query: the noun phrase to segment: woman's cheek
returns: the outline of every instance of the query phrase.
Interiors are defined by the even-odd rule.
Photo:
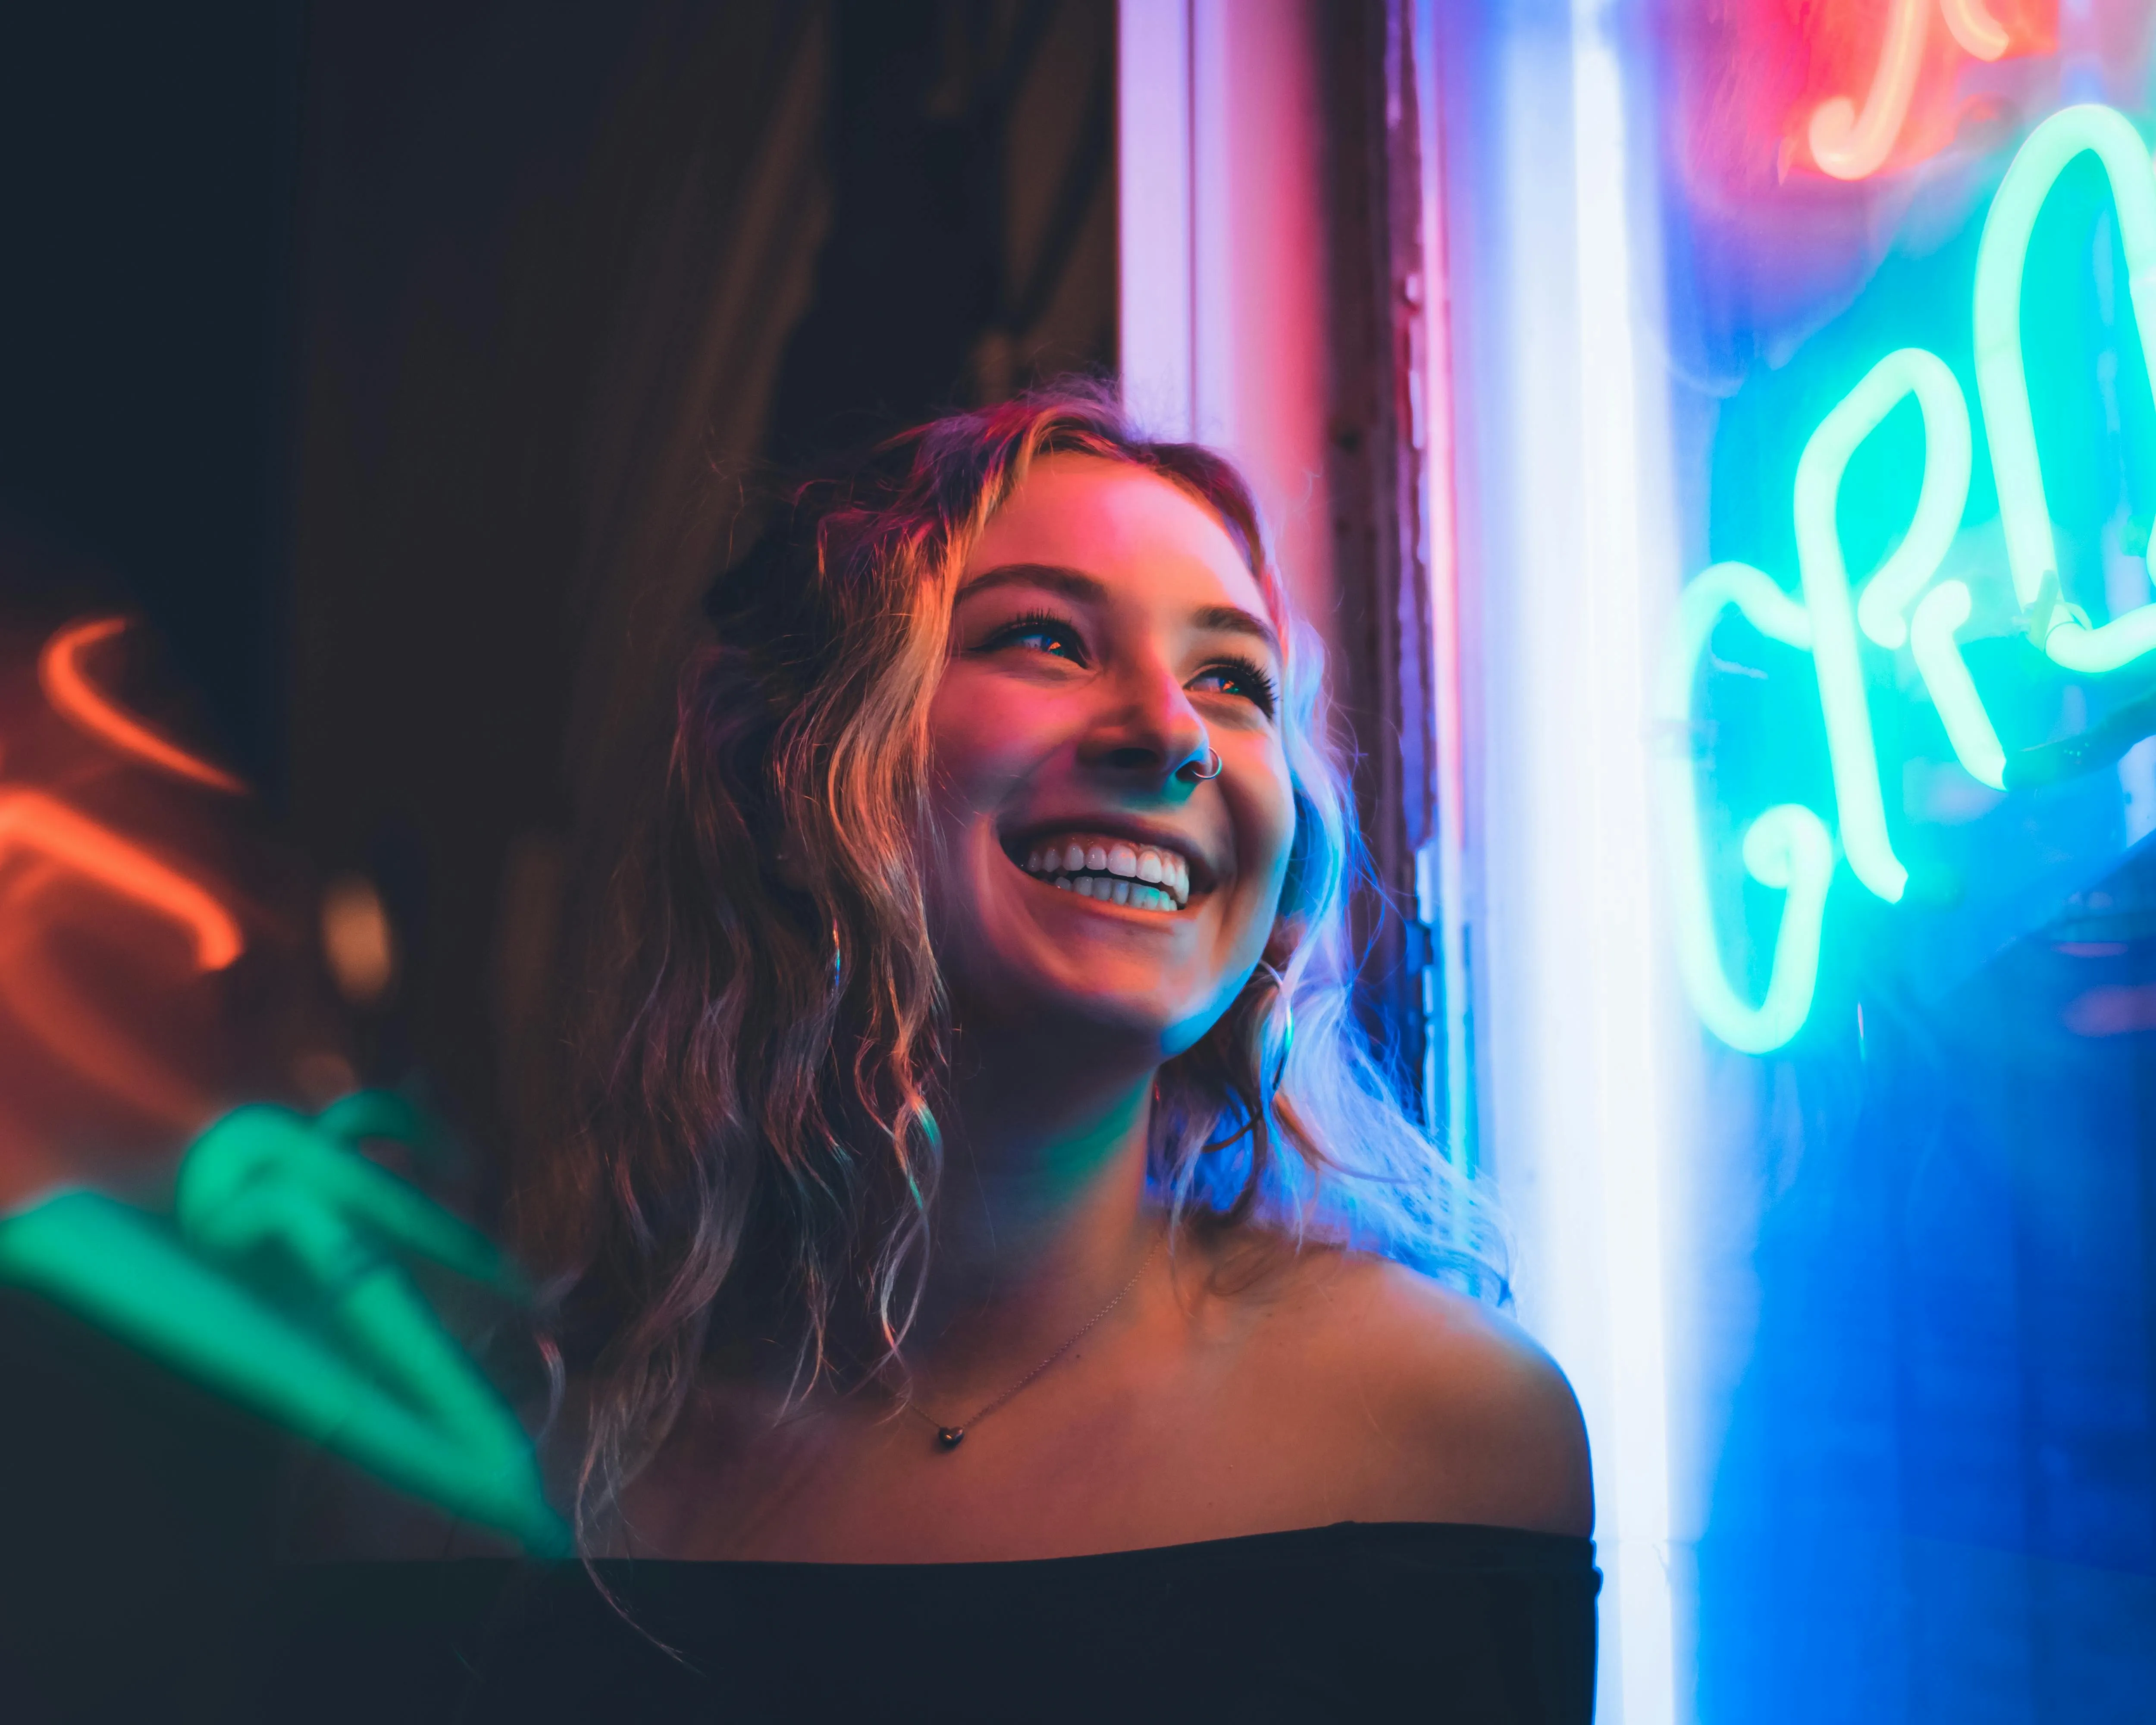
[[[1292,782],[1283,760],[1273,763],[1242,811],[1240,824],[1249,839],[1247,852],[1258,864],[1253,870],[1265,902],[1276,906],[1293,845],[1296,819]]]
[[[998,689],[962,670],[949,675],[931,708],[932,746],[942,778],[978,795],[1001,795],[1024,773],[1034,757],[1026,746],[1029,732],[1039,724],[1041,701],[1021,690]]]

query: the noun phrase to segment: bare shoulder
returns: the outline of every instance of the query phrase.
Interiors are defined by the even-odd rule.
[[[1354,1518],[1464,1522],[1585,1536],[1594,1528],[1593,1495],[1586,1433],[1576,1399],[1559,1368],[1522,1329],[1488,1307],[1394,1262],[1360,1254],[1308,1250],[1260,1296],[1267,1315],[1258,1344],[1274,1394],[1332,1414],[1306,1427],[1338,1479],[1356,1481]]]

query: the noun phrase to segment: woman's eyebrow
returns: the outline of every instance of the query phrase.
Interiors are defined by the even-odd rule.
[[[1109,598],[1107,585],[1095,576],[1064,566],[1022,562],[996,566],[968,581],[957,596],[961,601],[1004,586],[1025,585],[1055,592],[1075,603],[1096,606]],[[1206,607],[1194,614],[1192,624],[1200,630],[1243,634],[1261,642],[1277,658],[1283,656],[1276,632],[1268,622],[1240,608],[1225,604]]]
[[[1236,606],[1224,605],[1204,608],[1196,614],[1192,621],[1201,630],[1240,634],[1260,640],[1276,659],[1283,657],[1276,632],[1266,621]]]
[[[1062,566],[1023,562],[997,566],[966,582],[957,597],[963,600],[998,588],[1021,584],[1049,589],[1080,603],[1099,604],[1107,598],[1107,587],[1102,581],[1080,570]]]

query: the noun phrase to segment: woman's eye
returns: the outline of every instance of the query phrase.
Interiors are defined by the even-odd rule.
[[[1246,662],[1229,661],[1207,666],[1194,680],[1193,686],[1248,700],[1270,717],[1275,713],[1276,693],[1273,679],[1260,667]]]
[[[1009,647],[1022,647],[1083,663],[1085,650],[1075,630],[1060,619],[1041,614],[1018,619],[996,630],[985,644],[991,651]]]

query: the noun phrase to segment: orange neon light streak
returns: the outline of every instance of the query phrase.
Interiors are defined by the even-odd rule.
[[[1951,34],[1961,49],[1979,59],[1992,61],[2002,57],[2010,44],[2010,33],[1989,13],[1982,0],[1941,0],[1941,10]]]
[[[65,718],[123,752],[160,769],[229,793],[244,793],[247,787],[233,776],[156,734],[112,702],[87,679],[80,660],[85,650],[124,632],[128,624],[124,617],[91,618],[64,627],[50,637],[41,653],[38,669],[41,687],[52,706]]]
[[[0,999],[21,1030],[77,1074],[141,1113],[177,1127],[194,1129],[215,1110],[212,1098],[110,1024],[93,1001],[74,987],[63,967],[52,963],[43,950],[42,929],[28,913],[26,902],[64,875],[59,865],[47,863],[0,900]]]
[[[218,971],[234,963],[244,947],[239,924],[222,903],[198,883],[51,797],[28,789],[0,792],[0,860],[14,848],[43,853],[121,896],[129,898],[184,928],[192,937],[197,965],[203,971]]]

